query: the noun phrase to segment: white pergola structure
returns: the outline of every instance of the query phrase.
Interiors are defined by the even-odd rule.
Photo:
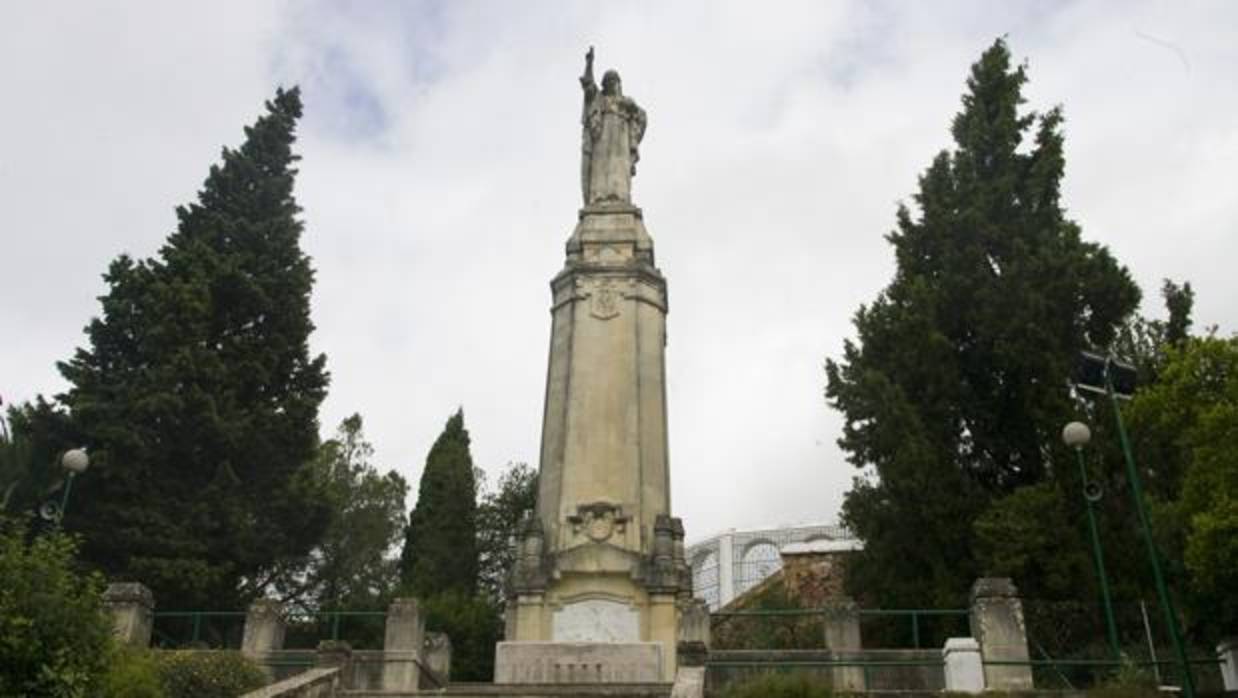
[[[846,528],[835,524],[807,524],[796,526],[787,526],[741,530],[732,529],[689,545],[685,555],[692,569],[694,596],[707,602],[711,611],[722,607],[782,568],[781,550],[786,545],[824,541],[858,543]]]

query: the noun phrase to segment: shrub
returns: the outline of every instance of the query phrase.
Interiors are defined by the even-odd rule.
[[[129,647],[117,647],[112,653],[108,670],[102,681],[102,695],[108,698],[166,698],[160,681],[158,663],[151,651],[134,649]]]
[[[1133,662],[1128,655],[1122,654],[1122,662],[1112,676],[1102,683],[1089,691],[1088,695],[1098,698],[1154,698],[1159,695],[1155,678],[1151,671]]]
[[[470,596],[458,591],[448,591],[430,597],[424,603],[427,629],[447,633],[452,645],[451,681],[491,681],[493,677],[495,643],[501,639],[503,630],[501,613],[485,597]]]
[[[265,674],[253,661],[234,651],[175,651],[164,653],[158,661],[160,679],[166,698],[232,698],[264,686],[267,682]]]
[[[96,575],[81,574],[73,567],[77,543],[71,538],[57,532],[37,537],[26,545],[24,526],[0,516],[0,612],[0,696],[46,696],[58,698],[82,698],[95,695],[106,671],[111,640],[111,623],[102,606],[102,579]]]
[[[723,694],[724,698],[829,698],[835,695],[826,683],[817,678],[802,674],[783,674],[769,673],[728,687]]]

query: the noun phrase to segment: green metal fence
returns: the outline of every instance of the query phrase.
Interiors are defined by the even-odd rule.
[[[286,614],[285,649],[315,649],[321,640],[343,640],[355,649],[381,649],[384,638],[386,611],[315,610],[296,610]],[[242,611],[158,611],[153,614],[152,645],[167,649],[199,648],[204,649],[240,649],[242,640],[246,613]]]
[[[285,647],[289,649],[314,649],[321,640],[346,641],[353,649],[381,649],[384,642],[386,611],[306,610],[288,613]]]
[[[205,649],[240,649],[246,613],[242,611],[157,611],[153,613],[152,644],[157,647],[168,649],[200,648]]]
[[[1069,688],[1085,688],[1111,681],[1121,668],[1126,675],[1142,673],[1152,683],[1171,686],[1183,686],[1183,671],[1168,631],[1160,620],[1156,604],[1125,600],[1114,603],[1115,631],[1123,661],[1116,661],[1108,642],[1104,611],[1099,603],[1092,601],[1074,601],[1023,599],[1022,604],[1026,625],[1031,667],[1038,686]],[[1221,683],[1219,664],[1214,655],[1215,642],[1211,638],[1187,636],[1186,640],[1190,666],[1197,688],[1202,691],[1219,690]]]
[[[867,646],[897,648],[901,647],[922,648],[941,648],[948,638],[970,636],[968,609],[860,609],[861,635]]]
[[[839,611],[826,607],[807,609],[762,609],[714,612],[711,616],[711,629],[715,646],[722,649],[824,649],[824,625],[828,616]],[[906,648],[940,648],[947,637],[969,636],[968,620],[969,612],[965,609],[858,609],[858,615],[865,646],[893,649]]]
[[[793,674],[806,676],[825,685],[840,687],[859,679],[868,690],[899,690],[938,691],[944,687],[943,661],[939,653],[928,657],[928,651],[868,651],[865,657],[837,657],[825,652],[797,651],[781,652],[725,652],[710,658],[706,665],[708,694],[719,694],[729,685],[746,683],[768,674]],[[747,654],[754,655],[751,659],[741,657]],[[765,655],[757,660],[756,655]]]
[[[1032,670],[1033,682],[1037,690],[1073,690],[1093,688],[1114,681],[1121,672],[1126,672],[1127,680],[1139,676],[1150,685],[1179,686],[1183,684],[1180,661],[1175,658],[1154,661],[1128,659],[1121,661],[1110,659],[1064,659],[1044,658],[1025,661],[983,661],[984,666],[1026,666]],[[1211,693],[1223,691],[1223,683],[1220,671],[1221,660],[1215,657],[1190,657],[1189,661],[1196,686],[1199,690]],[[1129,673],[1133,669],[1139,673],[1135,675]]]

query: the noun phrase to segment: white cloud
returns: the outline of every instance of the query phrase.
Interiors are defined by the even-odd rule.
[[[579,75],[586,46],[596,45],[600,68],[616,67],[651,119],[635,189],[670,285],[668,369],[674,502],[692,538],[731,526],[833,518],[853,471],[834,445],[842,422],[821,399],[823,357],[838,354],[853,312],[889,281],[893,256],[882,238],[934,153],[945,146],[969,65],[1001,33],[1030,65],[1029,108],[1063,103],[1068,121],[1065,201],[1089,238],[1108,244],[1153,297],[1161,276],[1190,279],[1198,291],[1197,321],[1233,331],[1234,283],[1220,263],[1234,257],[1238,205],[1229,189],[1238,148],[1238,87],[1232,82],[1234,6],[1144,4],[788,4],[757,12],[752,3],[504,4],[440,3],[141,5],[123,7],[0,6],[0,79],[8,88],[0,122],[0,268],[7,291],[0,299],[5,338],[2,395],[17,400],[63,388],[52,362],[69,356],[104,287],[97,276],[118,252],[151,255],[175,224],[172,208],[191,199],[222,144],[235,145],[276,84],[300,83],[306,92],[298,192],[307,226],[304,244],[317,265],[314,347],[327,352],[334,383],[323,413],[324,432],[353,410],[363,413],[380,461],[416,479],[429,445],[454,407],[464,405],[478,463],[493,471],[509,460],[536,462],[549,325],[547,282],[559,267],[578,203]]]

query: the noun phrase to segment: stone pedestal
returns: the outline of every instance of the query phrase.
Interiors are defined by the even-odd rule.
[[[283,648],[286,626],[283,604],[271,599],[258,599],[252,603],[246,615],[241,648],[242,653],[252,657],[261,657],[270,652]]]
[[[967,693],[982,693],[985,688],[985,676],[981,658],[980,645],[974,638],[949,638],[942,651],[945,676],[945,690],[950,692]]]
[[[339,668],[341,677],[351,677],[352,659],[352,649],[348,642],[333,640],[324,640],[319,643],[315,655],[315,666],[321,668]]]
[[[663,651],[660,643],[577,643],[555,642],[499,642],[496,649],[495,684],[593,684],[616,683],[650,683],[664,681],[662,662]]]
[[[1217,647],[1218,658],[1221,662],[1220,667],[1225,691],[1238,691],[1238,637],[1225,638]]]
[[[1009,578],[981,578],[976,581],[971,589],[970,622],[972,634],[979,644],[985,662],[1029,662],[1029,656],[1025,626],[1021,603],[1016,587]],[[1029,690],[1033,688],[1031,665],[986,665],[983,670],[987,689],[1012,691]]]
[[[708,605],[704,600],[694,598],[681,604],[681,610],[678,641],[682,643],[698,643],[708,650],[711,637],[711,618]]]
[[[708,659],[711,630],[710,612],[707,603],[700,599],[691,598],[680,601],[680,613],[676,662],[677,667],[671,698],[699,698],[703,696],[705,676],[705,666]]]
[[[150,645],[153,626],[154,599],[150,590],[141,583],[113,583],[108,586],[103,595],[103,601],[113,620],[113,634],[119,643],[135,647],[144,648]]]
[[[418,662],[425,641],[424,618],[420,612],[417,600],[413,598],[397,598],[389,606],[386,618],[384,649],[384,660],[382,686],[385,691],[413,691],[418,688],[419,676]]]
[[[859,608],[853,599],[844,597],[828,603],[824,621],[825,646],[836,660],[847,660],[859,657],[862,649]],[[833,667],[831,674],[835,690],[858,691],[866,690],[865,679],[863,667],[854,666]]]
[[[670,698],[705,698],[705,666],[685,666],[681,665],[677,671],[671,692]]]
[[[449,636],[440,632],[427,632],[426,635],[423,654],[425,667],[434,674],[440,685],[445,685],[450,679],[452,651],[452,646]],[[428,683],[422,680],[422,684]]]

